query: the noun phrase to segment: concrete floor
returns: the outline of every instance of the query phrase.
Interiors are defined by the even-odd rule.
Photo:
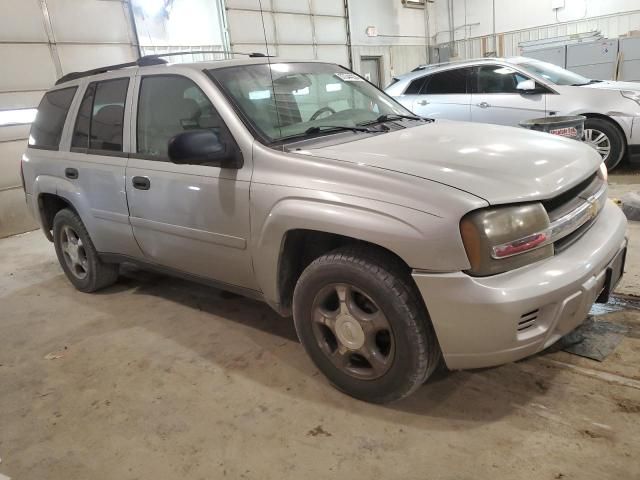
[[[483,478],[534,479],[640,479],[640,310],[621,310],[598,317],[627,325],[631,330],[613,354],[601,363],[556,351],[497,368],[464,372],[441,372],[410,398],[390,406],[374,406],[350,399],[334,390],[315,369],[296,340],[293,322],[279,318],[265,305],[241,298],[226,298],[218,291],[177,280],[141,272],[129,272],[117,285],[99,294],[87,295],[75,291],[62,275],[52,248],[40,232],[0,240],[0,473],[15,479],[236,479],[331,478],[478,479]],[[640,293],[640,226],[630,226],[631,249],[626,277],[619,290],[626,294]]]

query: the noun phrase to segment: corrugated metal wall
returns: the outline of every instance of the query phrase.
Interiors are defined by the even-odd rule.
[[[596,31],[600,32],[604,38],[616,38],[629,32],[640,24],[640,10],[620,14],[608,15],[584,20],[574,21],[498,34],[498,56],[513,56],[521,54],[519,43],[535,40],[539,40]],[[460,59],[475,58],[482,57],[491,46],[490,38],[485,36],[472,38],[465,40],[456,40],[455,49]]]
[[[344,0],[262,0],[263,14],[260,13],[260,2],[256,0],[227,0],[226,4],[229,39],[232,50],[242,52],[266,52],[265,35],[270,54],[292,59],[316,59],[329,61],[349,66],[349,41],[347,15]],[[264,17],[264,32],[262,27]]]
[[[137,58],[136,43],[127,3],[122,0],[2,0],[2,13],[0,17],[0,112],[14,110],[35,108],[46,90],[52,86],[57,78],[68,72],[87,69],[107,64],[124,62]],[[0,237],[22,232],[34,228],[35,224],[27,212],[19,176],[19,164],[26,142],[30,126],[26,124],[0,125]]]

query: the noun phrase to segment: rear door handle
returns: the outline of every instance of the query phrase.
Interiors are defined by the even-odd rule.
[[[150,188],[150,179],[146,177],[138,176],[136,176],[132,178],[132,184],[134,188],[141,190],[149,190]]]
[[[482,102],[478,104],[477,105],[477,106],[484,109],[490,107],[490,106],[491,105],[486,102]]]
[[[424,106],[428,105],[430,103],[426,100],[421,100],[417,102],[419,105]]]
[[[70,179],[77,179],[79,175],[78,170],[75,168],[66,168],[65,171],[65,176]]]

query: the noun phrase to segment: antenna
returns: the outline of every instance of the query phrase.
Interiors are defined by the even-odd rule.
[[[266,28],[264,18],[264,14],[262,4],[262,0],[258,0],[260,9],[264,37],[265,39],[266,56],[272,85],[272,90],[276,112],[277,124],[280,133],[280,137],[282,137],[282,125],[280,117],[280,110],[278,104],[277,95],[275,91],[275,86],[273,76],[273,71],[271,67],[270,55],[267,37],[266,32]]]

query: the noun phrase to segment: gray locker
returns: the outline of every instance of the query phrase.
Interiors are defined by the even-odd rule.
[[[564,68],[566,60],[566,46],[562,46],[558,47],[553,47],[541,49],[532,50],[528,50],[523,52],[523,56],[536,59],[557,65]]]
[[[640,81],[640,37],[632,37],[620,39],[620,51],[622,56],[622,60],[620,68],[619,80],[626,81]]]
[[[582,44],[571,45],[567,46],[567,60],[566,69],[593,79],[610,80],[614,78],[616,59],[617,61],[618,43],[618,39],[614,40],[604,40]]]

